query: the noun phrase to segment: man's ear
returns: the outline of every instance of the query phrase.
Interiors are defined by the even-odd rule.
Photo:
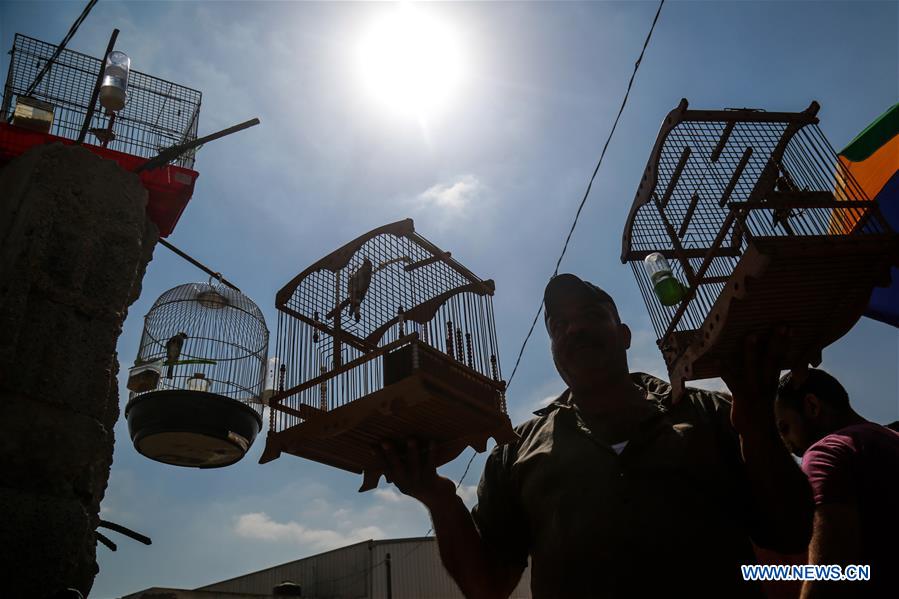
[[[631,346],[632,334],[628,326],[623,323],[619,323],[619,331],[622,336],[624,343],[626,349],[630,349]]]
[[[812,393],[807,393],[803,399],[803,410],[806,417],[817,419],[821,413],[821,402],[819,398]]]

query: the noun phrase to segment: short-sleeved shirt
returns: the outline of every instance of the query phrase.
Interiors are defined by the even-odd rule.
[[[523,567],[531,557],[531,589],[534,598],[681,596],[762,597],[760,586],[742,581],[740,565],[754,563],[750,539],[749,494],[737,436],[730,424],[730,403],[722,394],[690,388],[679,403],[672,406],[670,385],[654,377],[636,372],[632,377],[655,408],[619,453],[596,435],[567,392],[516,430],[521,440],[495,448],[488,458],[478,490],[478,503],[471,513],[483,540],[496,558]]]
[[[860,519],[861,549],[861,563],[871,565],[871,581],[857,585],[858,596],[873,597],[899,597],[899,501],[899,433],[874,423],[864,423],[847,427],[826,436],[810,447],[804,454],[802,468],[809,478],[816,505],[840,503],[856,505]]]

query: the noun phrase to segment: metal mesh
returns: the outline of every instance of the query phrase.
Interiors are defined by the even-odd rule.
[[[263,390],[269,335],[262,313],[254,303],[241,293],[224,286],[205,283],[192,283],[179,286],[164,293],[154,304],[146,316],[136,364],[141,364],[167,360],[167,342],[181,332],[187,334],[177,360],[184,363],[172,365],[172,378],[167,377],[168,365],[162,366],[162,375],[154,391],[188,388],[191,379],[200,372],[208,383],[208,392],[228,397],[249,405],[261,414],[260,396]],[[131,393],[131,399],[140,393]]]
[[[285,289],[290,294],[278,302],[279,313],[277,355],[281,367],[277,388],[283,393],[280,404],[292,410],[300,410],[302,404],[322,410],[333,409],[382,389],[384,369],[383,348],[398,349],[412,340],[407,336],[416,333],[420,341],[440,351],[463,367],[464,371],[502,386],[492,302],[493,282],[481,280],[430,243],[411,231],[407,234],[383,233],[370,237],[354,248],[348,262],[335,270],[326,267],[314,268]],[[372,264],[371,283],[360,305],[358,322],[350,306],[334,311],[348,298],[348,281],[362,266],[366,257]],[[298,416],[273,410],[272,430],[280,431],[303,422]],[[320,376],[320,383],[295,392],[290,390]],[[355,360],[358,364],[346,369]]]
[[[113,130],[116,138],[107,144],[109,149],[147,158],[154,157],[163,149],[196,139],[202,94],[198,91],[136,71],[130,70],[127,103],[116,115]],[[54,106],[54,119],[50,134],[70,139],[78,139],[98,74],[103,67],[102,60],[65,48],[31,95]],[[10,63],[2,105],[2,118],[6,121],[15,109],[17,97],[25,93],[40,71],[56,50],[57,46],[16,33],[11,53]],[[89,128],[106,129],[110,118],[98,100]],[[177,159],[173,164],[186,168],[193,168],[196,151],[191,151]],[[87,142],[96,143],[98,139],[89,132]]]
[[[622,259],[630,262],[658,337],[699,329],[751,241],[761,237],[855,235],[881,233],[888,230],[878,211],[843,166],[818,126],[814,113],[768,113],[745,110],[733,111],[674,111],[662,128],[627,227]],[[666,257],[676,278],[690,290],[684,303],[665,307],[656,296],[650,279],[643,267],[643,258],[657,251]],[[657,177],[653,186],[651,178],[654,171]]]

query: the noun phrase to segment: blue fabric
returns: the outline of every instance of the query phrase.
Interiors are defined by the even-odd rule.
[[[864,315],[868,317],[894,326],[899,328],[899,268],[893,267],[891,271],[891,285],[885,288],[879,287],[874,289],[867,309]],[[884,216],[894,231],[899,231],[899,170],[888,181],[877,195],[876,199]]]

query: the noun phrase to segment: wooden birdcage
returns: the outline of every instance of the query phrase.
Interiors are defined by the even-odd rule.
[[[723,365],[738,357],[745,335],[779,325],[789,326],[791,334],[783,368],[820,363],[822,349],[846,333],[860,317],[874,287],[888,284],[890,265],[897,262],[899,243],[876,206],[843,167],[817,124],[818,103],[797,114],[744,109],[715,111],[688,110],[686,99],[666,117],[652,151],[624,229],[621,261],[630,262],[652,321],[675,390],[681,393],[685,381],[720,376]],[[663,302],[643,262],[656,253],[666,258],[682,292],[674,301]]]
[[[139,352],[128,378],[129,399],[125,413],[134,447],[142,454],[156,461],[179,466],[206,468],[227,466],[241,460],[262,428],[262,395],[267,357],[269,333],[261,311],[251,300],[238,291],[216,282],[184,284],[171,289],[158,298],[146,316]]]
[[[501,378],[492,302],[494,282],[480,278],[414,231],[412,219],[374,229],[323,258],[298,275],[277,294],[276,304],[279,314],[277,356],[279,362],[277,388],[269,403],[271,423],[261,464],[276,458],[284,452],[364,475],[361,491],[376,487],[383,470],[377,448],[381,441],[405,442],[409,438],[435,443],[438,466],[455,458],[467,445],[484,452],[489,436],[501,444],[514,439],[504,400],[505,383]]]

